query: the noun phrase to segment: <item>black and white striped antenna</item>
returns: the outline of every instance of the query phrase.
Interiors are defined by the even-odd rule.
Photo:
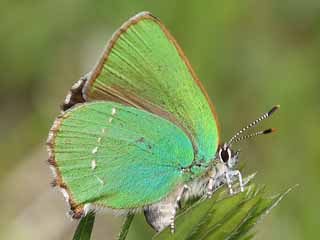
[[[276,111],[280,108],[280,105],[276,105],[269,111],[265,113],[255,120],[239,131],[231,138],[227,144],[229,147],[233,144],[243,140],[246,139],[264,134],[268,134],[276,131],[272,128],[250,134],[249,135],[241,136],[240,135],[247,131],[249,129],[253,127],[257,124],[263,120],[268,118]]]
[[[244,140],[254,137],[265,134],[267,134],[275,132],[277,130],[274,128],[270,128],[262,131],[260,131],[250,134],[238,137],[239,138],[234,139],[232,143],[230,144],[233,144],[241,141]]]

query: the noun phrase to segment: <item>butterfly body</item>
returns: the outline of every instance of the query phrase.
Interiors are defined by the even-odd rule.
[[[130,19],[114,34],[94,69],[73,85],[62,106],[62,113],[55,121],[50,131],[48,140],[49,162],[53,171],[54,183],[61,190],[70,206],[72,217],[79,218],[91,209],[106,208],[130,211],[142,208],[149,224],[158,231],[169,225],[174,229],[174,218],[180,201],[194,195],[202,195],[206,194],[210,197],[216,187],[227,182],[230,188],[231,181],[236,177],[241,178],[240,172],[231,170],[237,160],[237,155],[230,151],[227,145],[220,146],[219,127],[214,107],[200,82],[196,76],[184,54],[173,37],[159,20],[148,12],[143,12]]]

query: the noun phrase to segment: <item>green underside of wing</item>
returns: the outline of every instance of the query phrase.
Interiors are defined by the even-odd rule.
[[[64,114],[60,120],[60,124],[54,140],[54,154],[62,179],[69,189],[73,198],[77,204],[94,203],[113,208],[135,208],[158,201],[167,195],[180,183],[188,180],[180,169],[191,164],[194,157],[191,143],[183,131],[170,122],[153,114],[120,104],[108,102],[95,102],[81,105],[72,109]]]
[[[164,30],[164,27],[156,20],[152,18],[146,18],[131,24],[120,36],[113,45],[97,79],[93,82],[93,86],[86,89],[86,93],[89,100],[104,99],[114,100],[115,95],[118,99],[126,99],[129,103],[140,104],[144,109],[156,113],[156,109],[148,108],[147,103],[141,103],[145,101],[152,104],[162,109],[172,115],[176,120],[176,124],[182,127],[188,135],[193,143],[195,148],[195,155],[196,160],[203,160],[209,162],[214,158],[218,144],[218,133],[217,124],[206,98],[195,81],[184,59],[178,51],[172,40]],[[111,91],[112,96],[108,95]]]

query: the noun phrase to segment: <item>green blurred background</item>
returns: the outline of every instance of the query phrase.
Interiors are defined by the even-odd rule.
[[[318,204],[320,199],[320,155],[319,140],[320,100],[319,96],[320,82],[320,0],[301,1],[297,0],[285,1],[272,0],[248,1],[231,0],[219,1],[92,1],[87,0],[49,1],[14,1],[2,0],[0,12],[0,104],[1,108],[0,129],[1,136],[0,145],[1,158],[0,163],[0,239],[70,239],[76,226],[65,214],[67,208],[61,195],[50,188],[50,172],[46,162],[47,154],[44,146],[48,131],[70,86],[93,67],[111,34],[126,20],[137,12],[148,10],[161,19],[181,45],[216,106],[221,125],[223,139],[227,140],[235,131],[268,109],[274,104],[281,104],[281,111],[259,127],[275,127],[280,130],[276,134],[255,139],[241,144],[241,161],[246,164],[245,173],[258,172],[256,181],[266,185],[269,193],[275,193],[297,183],[300,185],[258,227],[257,239],[316,239],[320,232],[320,209]],[[98,216],[92,239],[115,239],[122,217],[107,214]],[[141,217],[135,221],[130,233],[130,239],[148,239],[152,232]]]

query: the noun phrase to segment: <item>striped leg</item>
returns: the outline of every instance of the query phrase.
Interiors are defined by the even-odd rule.
[[[182,190],[180,194],[177,196],[176,201],[176,205],[174,209],[173,214],[171,217],[170,222],[170,229],[172,234],[174,234],[175,228],[175,218],[177,209],[180,207],[180,202],[182,198],[185,193],[189,188],[187,185],[184,185]]]
[[[242,176],[239,170],[234,170],[230,171],[227,171],[225,175],[226,179],[230,194],[234,194],[234,192],[232,188],[232,184],[234,176],[235,177],[237,177],[239,182],[240,188],[240,192],[243,192],[244,190],[244,186]]]
[[[232,184],[232,179],[230,177],[230,172],[232,171],[229,171],[225,173],[226,180],[230,195],[233,195],[234,191],[233,193]]]
[[[211,198],[213,193],[214,179],[213,177],[210,177],[208,182],[207,189],[207,197],[210,198]]]

